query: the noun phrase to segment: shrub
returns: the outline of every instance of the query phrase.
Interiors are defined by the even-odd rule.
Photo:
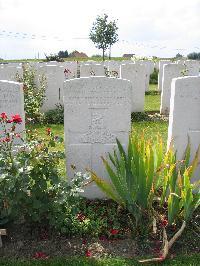
[[[60,58],[59,55],[55,54],[46,55],[45,53],[46,60],[47,62],[50,61],[64,62],[64,59]]]
[[[46,132],[48,138],[40,140],[36,134],[28,131],[26,133],[26,139],[23,139],[23,135],[15,132],[20,122],[21,124],[21,119],[19,115],[10,120],[4,112],[0,116],[0,125],[4,130],[0,137],[0,223],[4,224],[10,221],[22,221],[37,224],[50,225],[62,231],[67,225],[67,217],[73,215],[73,211],[76,207],[75,205],[77,198],[77,192],[82,181],[80,178],[76,178],[73,183],[69,184],[61,174],[60,163],[64,157],[64,153],[60,151],[55,151],[56,143],[64,141],[59,137],[54,135],[49,128]],[[19,144],[16,146],[16,139]]]
[[[40,110],[43,104],[45,98],[46,80],[45,76],[43,74],[39,79],[39,85],[37,86],[35,82],[35,70],[30,66],[24,66],[23,69],[23,77],[18,76],[17,79],[18,81],[23,83],[24,97],[24,102],[25,116],[27,121],[31,121],[35,123],[40,122],[41,122],[43,118],[43,114]]]
[[[60,105],[62,104],[57,104],[56,107],[56,109],[47,111],[44,115],[44,122],[48,124],[63,124],[64,122],[64,106]]]
[[[150,84],[158,84],[158,71],[155,67],[154,70],[154,71],[150,76]]]

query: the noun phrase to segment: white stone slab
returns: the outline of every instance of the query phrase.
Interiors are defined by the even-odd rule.
[[[81,64],[80,67],[80,77],[84,77],[97,76],[105,76],[105,72],[104,65],[102,64]]]
[[[193,159],[197,149],[200,144],[200,77],[185,77],[181,78],[173,79],[172,84],[172,88],[170,104],[169,128],[168,129],[168,148],[172,140],[173,141],[174,147],[177,152],[177,159],[180,160],[182,159],[189,139],[191,144],[191,159]],[[200,179],[200,166],[196,174],[196,179]]]
[[[59,104],[63,105],[63,83],[66,79],[64,71],[66,69],[62,66],[52,65],[47,65],[38,69],[39,73],[39,78],[41,75],[45,75],[46,81],[46,91],[45,95],[46,95],[44,103],[41,110],[45,112],[49,110],[55,109],[57,104]]]
[[[171,87],[171,83],[173,78],[182,77],[185,69],[185,65],[178,64],[172,63],[163,66],[162,85],[161,101],[160,112],[162,114],[169,114],[170,106]]]
[[[11,66],[8,64],[6,65],[0,66],[0,80],[17,81],[17,76],[18,74],[21,78],[23,75],[23,70],[21,66],[17,65]]]
[[[162,91],[162,82],[163,70],[163,66],[166,64],[168,64],[172,62],[169,60],[160,60],[159,63],[159,67],[158,82],[158,91]]]
[[[128,138],[131,127],[131,84],[129,81],[120,79],[103,77],[91,77],[89,78],[83,78],[66,81],[64,83],[64,107],[65,111],[64,116],[65,143],[67,167],[67,174],[70,178],[73,178],[73,172],[70,166],[75,165],[78,171],[85,172],[86,167],[87,168],[91,169],[101,177],[107,179],[108,177],[100,157],[102,156],[106,156],[106,152],[112,151],[116,146],[116,138],[118,138],[125,147],[128,142]],[[90,186],[85,189],[84,196],[91,198],[100,198],[105,197],[93,182]]]
[[[22,132],[25,128],[25,121],[24,104],[23,85],[22,83],[15,82],[4,80],[0,80],[0,114],[4,112],[8,115],[9,119],[13,115],[18,114],[20,115],[22,119],[22,123],[16,127],[16,132]],[[0,131],[2,130],[0,126]]]
[[[144,111],[145,91],[145,85],[146,69],[144,65],[136,64],[122,64],[120,70],[120,78],[130,80],[132,84],[132,107],[131,111],[134,112],[142,112]]]

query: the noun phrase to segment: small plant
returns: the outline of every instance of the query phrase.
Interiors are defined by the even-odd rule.
[[[41,122],[43,118],[43,115],[40,110],[43,104],[45,98],[46,80],[45,76],[43,75],[40,77],[39,82],[39,86],[36,85],[35,78],[35,70],[30,66],[24,66],[23,69],[23,77],[18,77],[18,81],[23,83],[24,98],[24,102],[25,116],[27,121],[31,121],[35,123]]]
[[[2,225],[12,220],[37,224],[49,225],[61,231],[68,226],[67,219],[68,216],[73,216],[73,210],[76,209],[75,204],[78,197],[78,190],[81,185],[82,179],[76,178],[73,183],[69,184],[64,177],[60,176],[62,172],[60,168],[61,162],[64,158],[64,153],[60,151],[55,151],[56,144],[62,142],[63,139],[53,134],[49,127],[46,131],[46,139],[39,139],[36,133],[28,131],[26,133],[26,139],[23,139],[22,134],[16,132],[18,126],[22,121],[21,117],[16,114],[10,119],[4,112],[0,116],[0,124],[4,131],[0,136],[0,222]],[[16,146],[16,139],[20,140]]]
[[[152,221],[152,217],[154,216],[153,205],[157,190],[159,189],[161,182],[161,178],[158,171],[162,164],[163,148],[162,140],[159,136],[155,145],[149,140],[145,140],[144,133],[141,137],[134,134],[129,137],[128,151],[126,152],[119,141],[117,140],[118,151],[114,151],[114,155],[108,154],[109,161],[103,158],[102,159],[112,183],[109,182],[102,179],[92,172],[92,178],[104,193],[129,211],[133,215],[137,228],[141,230],[143,226],[141,222],[144,217]]]

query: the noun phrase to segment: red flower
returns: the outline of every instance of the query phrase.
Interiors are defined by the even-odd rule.
[[[19,125],[22,121],[22,119],[19,114],[14,115],[12,117],[12,121],[15,123],[19,123]]]
[[[12,123],[13,121],[13,119],[9,119],[8,121],[7,119],[7,123]]]
[[[101,241],[107,241],[108,240],[106,236],[100,236],[99,239]]]
[[[119,233],[119,230],[115,229],[111,229],[110,232],[112,235],[115,235]]]
[[[50,257],[45,254],[46,253],[40,252],[36,252],[33,257],[33,258],[38,259],[47,259]]]
[[[91,251],[87,250],[85,255],[87,256],[85,257],[91,257],[92,255]]]
[[[85,239],[83,239],[82,242],[83,245],[87,245],[85,244],[87,243]]]
[[[159,257],[161,262],[162,261],[165,259],[163,255],[161,254]]]
[[[0,114],[0,118],[2,118],[4,120],[8,119],[7,118],[7,114],[4,112]]]
[[[166,227],[168,224],[168,220],[167,219],[163,219],[161,222],[161,226],[164,227]]]
[[[6,142],[10,142],[10,138],[8,137],[7,137],[3,140]]]
[[[50,135],[51,131],[51,128],[48,128],[46,129],[47,135]]]

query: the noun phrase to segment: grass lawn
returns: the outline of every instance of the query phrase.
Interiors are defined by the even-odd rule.
[[[135,259],[112,258],[106,259],[94,259],[78,257],[74,257],[72,258],[66,259],[62,258],[58,258],[45,260],[31,260],[27,261],[19,260],[0,260],[0,265],[3,266],[38,266],[42,265],[55,266],[109,266],[134,266],[143,265],[140,263]],[[167,260],[161,264],[163,265],[167,265],[182,266],[186,265],[189,266],[195,266],[199,265],[200,257],[199,253],[195,255],[189,256],[180,256],[176,258],[168,260]],[[147,265],[160,265],[160,263],[150,263]]]

